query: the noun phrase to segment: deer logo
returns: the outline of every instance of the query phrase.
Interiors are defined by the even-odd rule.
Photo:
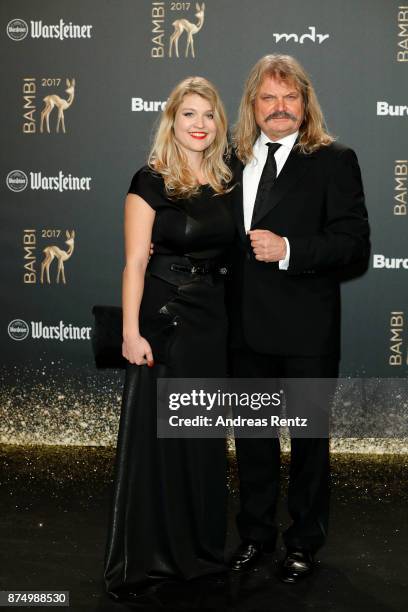
[[[196,12],[195,16],[197,20],[196,25],[186,19],[180,19],[173,22],[174,31],[170,37],[169,57],[172,57],[172,48],[175,47],[176,56],[179,57],[178,41],[183,32],[186,31],[187,35],[187,41],[185,53],[185,57],[188,57],[189,49],[191,50],[191,56],[195,59],[194,45],[193,36],[202,28],[204,21],[205,3],[203,2],[200,8],[200,3],[196,3]]]
[[[49,116],[55,106],[58,110],[58,118],[56,128],[57,134],[61,123],[63,132],[66,134],[64,116],[64,111],[71,106],[74,99],[75,89],[75,79],[70,80],[66,79],[67,88],[65,91],[68,95],[68,99],[66,100],[55,94],[46,96],[43,100],[45,104],[43,109],[41,112],[41,119],[40,132],[43,133],[43,129],[44,119],[46,123],[47,132],[50,133],[49,120]]]
[[[44,273],[45,271],[48,284],[50,284],[50,279],[49,268],[54,258],[57,258],[58,262],[58,268],[56,282],[59,283],[60,276],[62,277],[62,281],[65,285],[66,283],[64,268],[64,262],[70,258],[74,250],[75,230],[72,230],[71,235],[67,229],[66,234],[67,239],[65,242],[68,246],[67,252],[56,246],[49,246],[43,249],[44,258],[41,264],[41,283],[44,283]]]

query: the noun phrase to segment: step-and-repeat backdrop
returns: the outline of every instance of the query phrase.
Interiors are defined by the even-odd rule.
[[[407,203],[408,155],[408,2],[389,0],[221,0],[182,2],[170,0],[41,0],[1,0],[2,93],[0,103],[2,128],[1,167],[1,398],[0,441],[20,443],[114,444],[119,414],[122,372],[94,370],[91,349],[92,305],[119,304],[123,263],[123,201],[133,172],[144,163],[154,127],[171,88],[188,75],[203,75],[216,83],[224,100],[231,124],[235,119],[244,81],[252,65],[264,54],[279,52],[296,56],[312,76],[330,131],[357,152],[362,171],[372,231],[372,252],[368,272],[342,285],[342,374],[360,379],[407,376],[408,276]]]

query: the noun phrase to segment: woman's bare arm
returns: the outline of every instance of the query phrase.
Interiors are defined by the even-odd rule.
[[[150,346],[146,340],[140,336],[139,327],[139,313],[144,287],[144,278],[149,256],[150,245],[155,212],[140,196],[133,194],[128,194],[125,201],[125,219],[124,223],[125,239],[125,251],[126,263],[123,273],[122,294],[123,316],[123,356],[131,362],[140,365],[146,363],[153,364],[153,358]]]

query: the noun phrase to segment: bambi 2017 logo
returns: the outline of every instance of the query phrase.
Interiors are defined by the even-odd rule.
[[[64,239],[64,234],[61,229],[51,228],[43,228],[40,230],[33,228],[28,229],[24,229],[22,242],[24,257],[23,270],[23,280],[24,284],[36,285],[40,281],[41,285],[60,284],[65,285],[67,281],[66,279],[65,266],[66,262],[70,259],[73,254],[75,245],[75,230],[65,230],[65,242],[66,248],[64,249],[61,243]],[[38,253],[41,248],[41,255]]]
[[[65,114],[72,105],[75,98],[75,78],[68,78],[64,79],[60,77],[44,77],[40,78],[34,77],[24,77],[22,85],[23,103],[23,119],[22,130],[24,134],[36,134],[39,128],[40,133],[55,134],[61,133],[65,134],[67,131],[66,127]]]
[[[196,35],[202,30],[205,20],[205,2],[181,2],[173,1],[169,2],[152,0],[151,13],[151,50],[150,54],[152,58],[176,57],[196,58],[195,39]]]

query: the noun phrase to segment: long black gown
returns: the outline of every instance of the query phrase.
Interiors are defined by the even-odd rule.
[[[223,570],[223,554],[226,526],[226,455],[224,439],[158,439],[156,433],[156,382],[158,377],[222,377],[226,375],[227,322],[225,304],[223,268],[218,266],[234,239],[234,226],[229,195],[216,196],[209,185],[201,186],[199,196],[188,199],[171,200],[166,196],[163,178],[144,167],[134,175],[129,191],[141,196],[156,212],[152,234],[155,252],[148,265],[140,314],[141,332],[149,341],[149,334],[142,331],[160,325],[160,315],[178,322],[166,338],[167,350],[153,368],[128,364],[124,386],[117,452],[113,506],[109,529],[104,575],[107,591],[114,595],[129,590],[135,590],[161,579],[189,579]],[[174,270],[167,272],[173,258],[179,263],[182,255],[185,261],[214,266],[214,271],[207,275]]]

